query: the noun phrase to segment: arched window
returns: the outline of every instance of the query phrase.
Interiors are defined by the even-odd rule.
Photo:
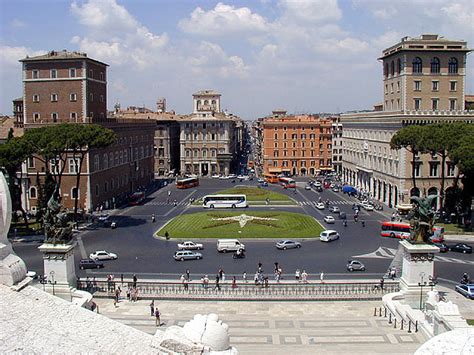
[[[458,61],[455,57],[451,57],[449,60],[448,65],[448,70],[449,74],[457,74],[458,72]]]
[[[412,72],[415,73],[422,73],[422,61],[420,57],[415,57],[413,60],[412,64],[413,64]]]
[[[393,77],[395,73],[395,64],[393,60],[390,65],[390,72]]]
[[[402,70],[402,67],[401,60],[399,57],[397,60],[397,70],[398,74],[401,74]]]
[[[388,75],[388,63],[386,63],[384,69],[384,76],[387,77]]]
[[[433,57],[431,63],[431,73],[434,74],[440,73],[440,62],[439,58],[435,57]]]
[[[36,199],[37,197],[37,191],[36,187],[31,187],[30,190],[30,198],[32,199]]]

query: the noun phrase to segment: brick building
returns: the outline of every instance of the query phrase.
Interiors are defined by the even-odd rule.
[[[299,175],[315,175],[321,172],[332,170],[332,120],[329,118],[323,118],[313,115],[288,115],[284,112],[276,112],[271,116],[263,118],[260,122],[263,134],[262,139],[263,165],[264,173],[276,174]]]

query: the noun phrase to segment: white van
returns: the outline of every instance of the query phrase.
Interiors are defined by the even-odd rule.
[[[222,252],[224,253],[228,251],[236,251],[240,249],[245,250],[245,245],[239,242],[239,240],[235,239],[219,239],[217,242],[217,248],[218,252]]]
[[[325,242],[331,242],[331,241],[339,239],[340,236],[339,235],[337,231],[333,230],[326,230],[320,233],[320,241]]]

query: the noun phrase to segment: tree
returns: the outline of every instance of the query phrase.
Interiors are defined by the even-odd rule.
[[[424,153],[423,142],[423,138],[424,130],[423,126],[412,125],[404,127],[397,132],[395,134],[392,138],[390,144],[391,148],[394,149],[399,150],[403,148],[407,149],[412,155],[412,176],[413,188],[416,188],[416,176],[415,172],[416,166],[415,160],[418,153]]]

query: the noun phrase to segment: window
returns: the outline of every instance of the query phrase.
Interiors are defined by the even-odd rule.
[[[37,102],[36,103],[40,101],[40,95],[36,94],[34,95],[33,96],[33,102]]]
[[[58,114],[56,113],[52,113],[51,116],[51,118],[53,122],[57,122],[58,118]]]
[[[197,158],[198,156],[199,151],[196,149],[194,151],[194,157]]]
[[[390,92],[393,93],[394,91],[394,85],[395,84],[391,83],[391,88]]]
[[[104,101],[104,96],[102,95],[100,95],[100,102],[103,103]]]
[[[452,111],[456,110],[456,108],[457,100],[455,99],[451,99],[449,100],[450,106],[450,110]]]
[[[58,158],[52,158],[54,159],[50,159],[50,171],[54,174],[59,174],[61,168],[60,167],[60,159]]]
[[[77,94],[73,93],[71,93],[70,96],[70,101],[73,102],[77,101]]]
[[[99,157],[100,156],[96,154],[95,156],[94,154],[94,171],[98,171],[100,168]]]
[[[432,91],[439,91],[439,81],[432,81]]]
[[[415,74],[421,74],[422,72],[422,61],[420,57],[416,57],[413,59],[412,66],[412,72]]]
[[[388,63],[386,63],[384,69],[384,76],[387,77],[388,75],[389,70],[389,66]]]
[[[100,72],[100,80],[103,81],[105,80],[105,77],[103,72]]]
[[[35,166],[35,161],[33,157],[28,157],[27,162],[28,168],[34,168]]]
[[[51,95],[51,102],[57,102],[58,100],[58,95],[54,93],[52,94]]]
[[[276,132],[274,135],[274,139],[278,139],[278,135]]]
[[[70,158],[69,157],[68,162],[69,173],[72,173],[77,174],[79,170],[79,163],[80,163],[78,158]]]
[[[104,192],[107,192],[108,190],[108,184],[106,181],[104,184]]]
[[[421,108],[421,99],[419,98],[415,98],[414,101],[414,109],[416,110],[420,110]]]
[[[431,162],[433,163],[430,163],[430,177],[438,177],[438,167],[439,163],[435,162]]]
[[[93,71],[91,68],[89,71],[89,77],[92,78],[93,78]]]
[[[91,94],[90,92],[89,99],[92,103],[94,98],[94,97],[92,92]]]
[[[415,81],[414,82],[414,91],[421,91],[421,81],[417,80]]]
[[[414,173],[415,177],[420,177],[421,173],[420,175],[420,170],[421,164],[419,163],[415,163],[414,169]]]
[[[79,198],[78,189],[75,187],[74,186],[71,190],[71,198],[73,199],[77,199]]]
[[[34,79],[38,79],[39,77],[39,70],[33,70],[32,73],[32,78]]]
[[[274,148],[278,148],[278,142],[275,142],[274,144]]]
[[[34,122],[38,122],[36,121],[40,120],[40,113],[33,113],[33,116]]]
[[[56,69],[52,69],[50,72],[50,78],[57,78],[57,71]]]
[[[436,74],[440,73],[440,62],[439,58],[435,57],[433,57],[431,63],[431,72],[432,74]]]
[[[432,110],[434,110],[434,111],[439,109],[439,99],[432,99]]]
[[[448,62],[448,70],[449,74],[457,74],[458,72],[458,61],[455,57],[451,57]]]
[[[388,94],[388,84],[385,84],[385,94]]]
[[[278,157],[278,150],[275,150],[274,153],[274,157]]]
[[[397,81],[397,92],[400,92],[400,83],[401,82]]]
[[[397,70],[398,74],[401,74],[402,70],[402,66],[400,58],[398,59],[397,60]]]
[[[36,199],[37,197],[37,191],[36,187],[32,186],[34,187],[31,187],[29,191],[30,191],[30,198],[32,199]]]
[[[454,177],[455,175],[455,165],[452,163],[448,162],[447,165],[447,176],[450,177]]]
[[[69,76],[72,78],[76,77],[76,69],[74,68],[70,68],[69,72]]]
[[[457,89],[457,81],[451,81],[450,84],[450,91],[456,91]]]
[[[77,113],[75,112],[70,112],[70,120],[75,122],[77,119]]]
[[[94,112],[90,112],[89,115],[90,118],[92,119],[94,115]]]
[[[391,61],[390,68],[390,73],[393,77],[395,73],[395,65],[394,61]]]

